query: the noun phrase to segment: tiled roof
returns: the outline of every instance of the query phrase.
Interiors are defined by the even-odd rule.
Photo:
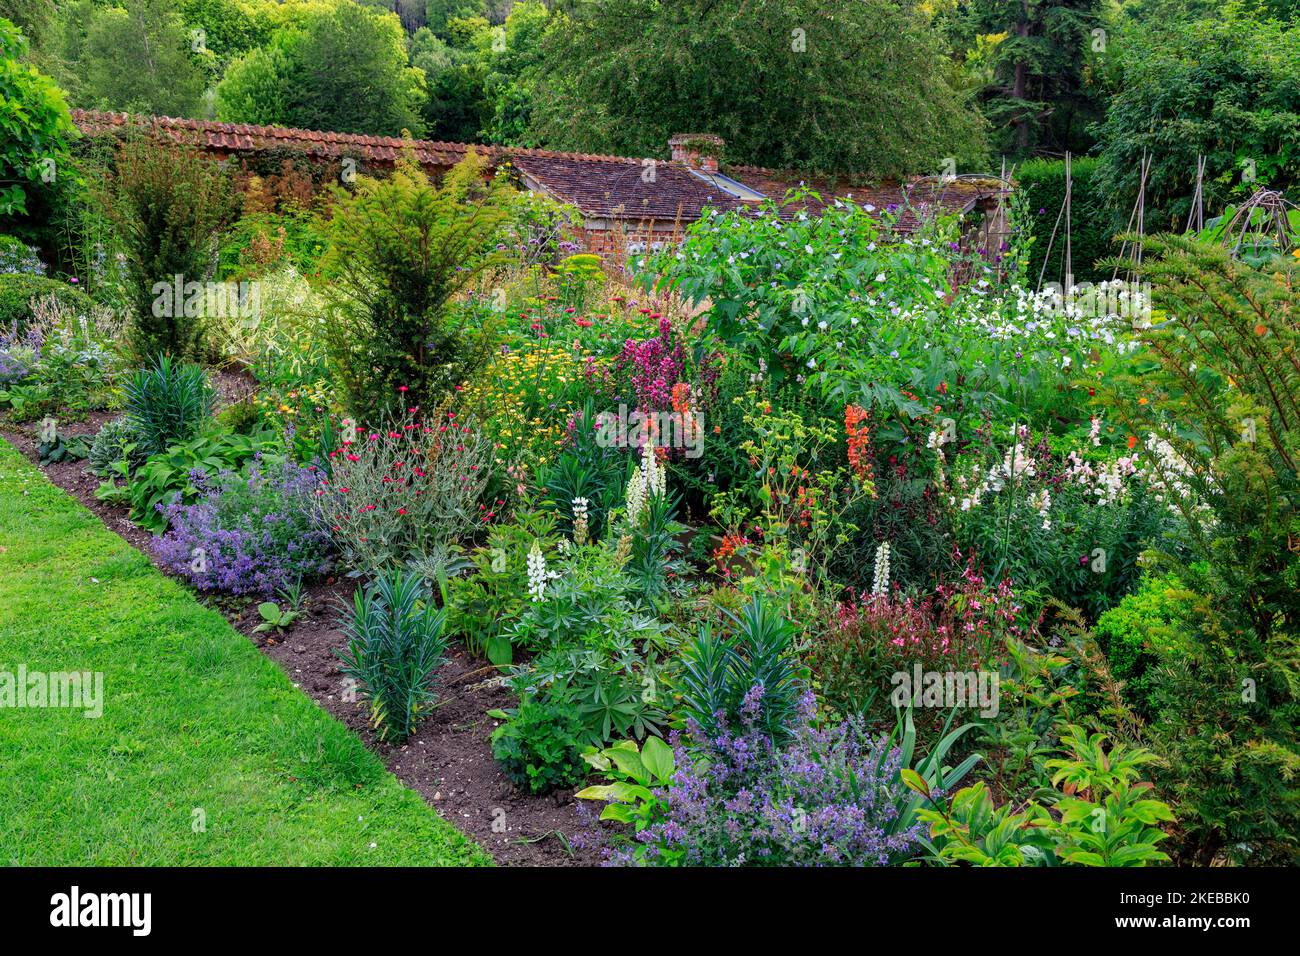
[[[680,221],[685,225],[699,218],[706,207],[726,211],[750,205],[694,174],[682,163],[603,155],[477,145],[264,126],[164,117],[132,117],[124,113],[72,110],[73,121],[84,134],[93,135],[126,128],[133,122],[145,123],[174,139],[223,154],[289,149],[317,158],[358,158],[363,164],[392,165],[406,148],[412,148],[421,165],[446,168],[457,164],[472,147],[495,165],[506,161],[555,198],[578,207],[588,218]],[[822,203],[810,199],[785,210],[784,215],[795,215],[800,208],[815,213],[834,198],[846,197],[884,209],[892,206],[900,210],[899,229],[909,231],[936,206],[947,212],[967,211],[983,195],[997,195],[997,184],[925,179],[910,183],[856,184],[741,165],[724,167],[720,172],[745,186],[779,202],[790,189],[805,185],[821,195]]]
[[[981,197],[998,195],[1000,187],[997,181],[978,182],[962,179],[945,182],[937,178],[921,178],[908,183],[888,182],[874,184],[822,177],[809,177],[752,166],[728,166],[723,172],[780,202],[791,189],[805,188],[822,197],[820,202],[811,197],[786,208],[800,208],[812,213],[818,212],[835,199],[851,198],[858,203],[895,211],[899,214],[897,227],[905,232],[914,229],[919,221],[937,209],[947,214],[969,211]]]
[[[651,165],[643,165],[642,161],[611,158],[575,158],[553,155],[521,155],[512,151],[509,158],[513,166],[555,197],[576,206],[588,217],[631,219],[681,220],[688,223],[698,219],[707,206],[724,211],[741,207],[745,204],[697,177],[680,164],[658,161]]]

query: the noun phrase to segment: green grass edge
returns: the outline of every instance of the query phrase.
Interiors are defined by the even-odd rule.
[[[77,709],[0,707],[0,863],[11,865],[284,865],[491,865],[490,856],[396,779],[353,733],[315,704],[245,637],[154,566],[0,438],[0,672],[103,672],[104,714],[93,720]]]

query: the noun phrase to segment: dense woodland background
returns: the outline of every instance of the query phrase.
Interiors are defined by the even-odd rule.
[[[960,171],[987,170],[1034,156],[1096,154],[1100,188],[1130,203],[1142,150],[1155,153],[1149,213],[1156,223],[1186,218],[1197,154],[1209,155],[1210,199],[1222,201],[1247,159],[1258,179],[1286,187],[1300,169],[1300,41],[1298,0],[1061,0],[862,0],[850,4],[809,0],[525,0],[0,0],[0,15],[18,24],[31,43],[25,58],[57,81],[72,106],[376,134],[661,156],[674,132],[701,131],[724,136],[730,160],[779,167],[893,176],[943,170],[950,158]]]

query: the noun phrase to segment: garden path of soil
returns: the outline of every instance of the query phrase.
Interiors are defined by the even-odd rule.
[[[292,681],[328,712],[351,728],[405,785],[419,792],[444,818],[474,838],[502,865],[593,865],[599,861],[595,851],[577,848],[570,842],[581,826],[572,790],[539,797],[522,793],[507,780],[491,754],[489,737],[497,722],[485,712],[513,704],[512,695],[493,681],[494,671],[455,647],[441,673],[441,703],[399,747],[379,740],[368,724],[366,703],[341,701],[342,678],[333,649],[345,647],[345,638],[337,626],[340,608],[350,603],[354,582],[333,579],[304,589],[306,613],[283,636],[251,632],[260,621],[256,602],[195,593],[196,599],[218,611],[284,669]],[[49,481],[73,495],[111,530],[149,557],[150,534],[129,521],[126,508],[105,504],[94,496],[100,482],[83,459],[40,466]],[[35,436],[38,426],[3,423],[0,434],[30,460],[37,464]],[[80,421],[61,424],[60,433],[70,437],[95,432],[113,414],[95,413]],[[239,388],[234,376],[220,376],[223,398]]]

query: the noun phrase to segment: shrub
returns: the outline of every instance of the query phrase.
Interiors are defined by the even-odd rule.
[[[1139,576],[1138,556],[1165,531],[1167,515],[1148,489],[1142,456],[1130,454],[1107,461],[1089,461],[1074,449],[1063,459],[1054,453],[1047,433],[1035,438],[1026,426],[1016,426],[1010,446],[1000,448],[985,435],[956,452],[936,451],[947,470],[941,486],[952,508],[953,533],[961,547],[974,550],[992,575],[1016,581],[1025,600],[1040,609],[1048,595],[1085,610],[1092,619],[1113,605],[1136,584]]]
[[[464,639],[469,649],[499,666],[510,663],[513,653],[510,633],[530,602],[529,585],[529,554],[534,542],[538,542],[539,553],[550,554],[556,547],[555,518],[550,512],[526,512],[516,516],[514,521],[493,526],[484,545],[476,549],[470,557],[473,566],[467,574],[452,579],[448,606],[450,631]]]
[[[1223,859],[1277,862],[1296,858],[1300,828],[1293,780],[1300,771],[1300,700],[1295,635],[1300,632],[1300,551],[1300,473],[1300,376],[1294,360],[1300,337],[1295,308],[1300,269],[1294,258],[1257,270],[1231,259],[1223,250],[1171,235],[1141,239],[1144,254],[1136,272],[1153,282],[1155,306],[1166,320],[1143,332],[1152,368],[1107,384],[1109,406],[1134,436],[1143,436],[1152,492],[1187,528],[1184,553],[1156,555],[1196,595],[1178,651],[1163,658],[1155,704],[1159,714],[1149,738],[1163,758],[1155,782],[1172,798],[1180,817],[1178,855],[1204,865]]]
[[[23,381],[32,373],[39,359],[44,337],[39,328],[28,327],[20,333],[16,323],[7,328],[0,326],[0,388]]]
[[[598,418],[593,400],[589,398],[571,417],[563,449],[558,457],[538,470],[536,478],[537,487],[562,518],[568,532],[574,533],[574,501],[585,502],[585,537],[597,541],[605,534],[607,513],[620,502],[626,486],[629,458],[622,449],[601,443],[596,436]]]
[[[183,363],[163,354],[148,368],[139,370],[126,382],[126,417],[139,436],[141,448],[148,456],[164,452],[171,446],[192,439],[211,418],[215,393],[202,368],[195,364]]]
[[[25,331],[17,335],[18,323],[12,324],[10,333],[0,337],[0,347],[10,356],[8,377],[23,384],[9,389],[0,400],[12,407],[15,419],[28,421],[49,413],[80,413],[107,405],[117,369],[117,359],[112,347],[120,330],[116,319],[108,310],[95,306],[82,296],[88,309],[79,312],[74,307],[80,303],[54,294],[32,299],[29,322],[24,323]],[[24,367],[27,371],[21,375],[16,365]]]
[[[259,386],[251,398],[265,420],[288,424],[300,443],[315,443],[342,413],[337,388],[331,378],[323,336],[325,322],[323,294],[312,290],[306,278],[291,267],[282,268],[261,279],[262,320],[256,323],[232,322],[219,324],[214,330],[219,351],[231,357],[243,356]]]
[[[473,423],[462,423],[453,411],[429,425],[413,409],[375,430],[348,437],[329,455],[330,477],[324,481],[319,499],[323,523],[333,536],[346,564],[358,572],[368,574],[394,562],[424,565],[431,576],[446,555],[449,542],[469,537],[485,520],[479,502],[490,479],[492,447]]]
[[[902,444],[873,440],[862,459],[871,470],[875,494],[859,496],[844,513],[844,521],[863,530],[835,549],[828,571],[834,580],[862,589],[871,586],[874,554],[882,540],[890,542],[890,562],[892,578],[908,586],[927,590],[960,569],[948,559],[952,541],[950,522],[940,488],[928,478],[931,468],[930,453],[919,441]]]
[[[96,434],[89,452],[89,463],[93,471],[102,478],[114,473],[124,473],[127,477],[138,468],[147,457],[140,445],[140,436],[134,425],[126,417],[119,417],[104,424]],[[125,462],[125,467],[120,470],[113,467]]]
[[[179,357],[201,358],[205,348],[202,320],[187,298],[183,308],[176,308],[170,294],[160,297],[154,286],[164,282],[169,288],[177,275],[183,283],[205,282],[210,276],[219,234],[234,214],[234,193],[224,168],[192,147],[176,144],[160,132],[132,129],[117,154],[113,171],[107,176],[100,197],[104,212],[116,228],[125,250],[133,302],[132,345],[141,359],[149,361],[162,352]]]
[[[84,293],[67,283],[36,274],[16,272],[0,275],[0,328],[24,330],[33,319],[33,302],[53,296],[62,308],[77,315],[89,315],[94,309],[94,302]]]
[[[431,596],[422,578],[399,569],[389,569],[379,574],[370,588],[357,588],[351,612],[343,624],[348,643],[345,651],[335,651],[342,661],[341,672],[358,681],[371,702],[371,723],[383,739],[405,740],[437,698],[433,680],[438,667],[443,663],[447,640],[444,630],[444,611],[434,608]]]
[[[579,739],[582,729],[581,722],[568,704],[557,704],[527,697],[521,703],[516,714],[496,729],[491,737],[493,754],[509,779],[517,786],[536,795],[558,788],[574,786],[586,777],[587,767],[580,754]]]
[[[1032,801],[1023,812],[1014,812],[1010,804],[995,809],[986,785],[982,782],[958,791],[949,802],[917,777],[908,777],[908,785],[927,798],[931,806],[918,812],[918,817],[929,824],[933,849],[930,862],[946,865],[959,862],[979,866],[1069,865],[1104,867],[1139,866],[1168,861],[1169,857],[1155,846],[1169,836],[1155,824],[1175,822],[1168,805],[1150,797],[1152,784],[1141,780],[1142,767],[1160,759],[1151,751],[1119,744],[1106,748],[1106,736],[1069,725],[1061,734],[1063,758],[1046,761],[1045,768],[1052,773],[1049,807]]]
[[[632,601],[633,585],[620,571],[620,560],[614,548],[600,545],[569,549],[571,556],[551,564],[537,547],[529,553],[528,579],[530,599],[519,615],[510,635],[514,643],[538,651],[529,663],[513,668],[511,687],[523,697],[535,695],[557,706],[563,706],[580,718],[580,742],[600,746],[618,739],[662,733],[668,718],[662,686],[670,682],[672,659],[660,663],[656,658],[670,647],[669,627]]]
[[[709,305],[708,326],[728,345],[768,363],[770,379],[776,387],[806,375],[810,385],[856,401],[859,383],[881,401],[898,404],[896,359],[884,360],[891,347],[904,348],[896,339],[879,352],[876,367],[865,372],[849,368],[854,359],[878,346],[880,322],[913,308],[932,313],[937,288],[946,288],[949,266],[945,243],[928,240],[924,246],[894,244],[882,240],[894,214],[845,200],[826,206],[818,216],[784,218],[805,196],[791,195],[781,204],[769,202],[752,209],[705,217],[688,227],[685,243],[649,257],[638,277],[646,287],[665,283],[693,305]],[[841,381],[841,373],[855,375],[854,382]]]
[[[820,681],[825,702],[843,714],[864,714],[890,687],[890,674],[921,662],[923,669],[974,669],[998,664],[1008,637],[1023,638],[1034,631],[1034,624],[1007,579],[993,586],[980,573],[971,558],[959,579],[937,585],[932,592],[912,596],[895,590],[881,593],[864,592],[858,600],[839,603],[827,628],[815,638],[807,660]]]
[[[510,451],[512,459],[532,468],[544,469],[570,438],[565,429],[572,421],[571,412],[582,400],[585,367],[582,359],[568,347],[552,341],[528,349],[505,348],[490,355],[481,371],[468,382],[461,396],[464,406],[474,412],[492,437]]]
[[[25,347],[20,340],[11,342],[7,336],[0,335],[0,389],[21,382],[31,374],[34,363],[34,355],[29,347]]]
[[[59,162],[66,155],[67,140],[75,132],[63,94],[53,80],[41,73],[30,64],[28,39],[10,20],[0,18],[0,101],[6,105],[0,117],[0,142],[5,143],[0,155],[0,215],[27,215],[32,211],[28,206],[28,195],[40,191],[45,161]],[[13,8],[6,5],[6,12]]]
[[[392,176],[382,180],[360,177],[354,194],[340,193],[333,209],[322,273],[331,279],[334,319],[325,329],[332,363],[351,411],[362,418],[393,411],[400,401],[398,386],[410,388],[406,403],[431,408],[486,358],[486,349],[476,352],[473,338],[478,329],[457,324],[448,302],[483,269],[501,260],[494,238],[507,216],[506,199],[509,189],[500,178],[483,183],[484,160],[472,151],[435,187],[410,155],[404,156]]]
[[[162,567],[185,578],[201,590],[217,590],[237,594],[255,593],[268,596],[329,569],[330,540],[315,523],[313,501],[319,477],[313,467],[303,468],[286,461],[275,467],[255,461],[246,477],[229,471],[199,483],[201,496],[195,503],[174,502],[165,513],[170,529],[152,541],[152,550]]]
[[[1125,683],[1124,695],[1141,716],[1149,719],[1155,715],[1155,693],[1158,682],[1157,667],[1162,657],[1177,652],[1189,607],[1189,595],[1175,575],[1147,576],[1137,591],[1127,596],[1116,606],[1099,616],[1093,632],[1108,660],[1113,676]]]

